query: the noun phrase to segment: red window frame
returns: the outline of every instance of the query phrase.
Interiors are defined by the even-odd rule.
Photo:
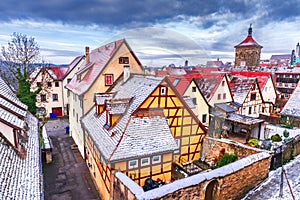
[[[114,79],[113,74],[105,74],[105,86],[109,86],[113,84]]]

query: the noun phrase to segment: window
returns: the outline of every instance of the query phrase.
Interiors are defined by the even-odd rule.
[[[109,86],[113,84],[113,74],[105,74],[105,86]]]
[[[256,93],[252,93],[250,99],[251,101],[256,100]]]
[[[52,83],[51,82],[47,82],[48,87],[52,87]]]
[[[292,87],[294,88],[295,87],[295,83],[292,83]]]
[[[203,114],[202,117],[202,123],[206,123],[207,115],[208,114]]]
[[[192,87],[192,92],[196,92],[196,87]]]
[[[47,101],[46,100],[46,95],[42,94],[43,95],[40,95],[42,103],[43,102]]]
[[[141,166],[145,166],[150,164],[150,158],[148,157],[146,158],[142,158],[141,161]]]
[[[164,95],[162,96],[166,95],[166,87],[161,87],[160,91],[161,95]]]
[[[68,78],[67,81],[68,84],[71,80],[71,78]]]
[[[58,94],[53,94],[53,101],[58,101]]]
[[[226,93],[223,93],[223,99],[226,99]]]
[[[73,117],[75,117],[75,109],[73,107]]]
[[[152,159],[152,164],[160,163],[161,161],[161,156],[159,155],[155,156],[153,156]]]
[[[221,98],[221,94],[218,94],[218,100],[222,99]]]
[[[119,64],[129,64],[129,58],[127,57],[120,57],[119,60]]]
[[[80,107],[83,108],[83,101],[84,100],[80,99]]]
[[[254,106],[253,109],[253,113],[256,114],[256,106]]]
[[[285,87],[288,87],[288,83],[285,83]]]
[[[289,94],[285,94],[285,96],[284,94],[285,98],[289,98]]]
[[[249,107],[249,113],[248,111],[249,115],[252,114],[252,107]]]
[[[55,83],[55,87],[59,87],[59,82],[57,80]]]
[[[41,82],[37,82],[37,87],[41,87],[42,86]]]
[[[283,78],[283,74],[279,74],[279,77],[282,78]]]
[[[176,87],[178,84],[180,80],[179,78],[176,78],[173,83],[174,86]]]
[[[225,81],[222,81],[222,86],[225,86]]]
[[[192,98],[192,101],[194,105],[197,105],[197,99],[196,98]]]
[[[138,166],[138,161],[136,160],[131,160],[130,162],[129,160],[128,168],[131,169],[139,167]]]
[[[78,123],[78,113],[76,113],[76,120]]]
[[[176,154],[179,154],[180,146],[180,139],[175,139],[175,141],[177,145],[177,146],[179,149],[173,152]]]

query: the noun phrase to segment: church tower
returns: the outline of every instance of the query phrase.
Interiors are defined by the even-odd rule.
[[[248,35],[245,40],[244,40],[239,44],[235,46],[235,67],[240,66],[249,66],[247,67],[259,66],[260,62],[260,59],[261,49],[264,48],[260,45],[253,39],[252,34],[252,28],[250,23],[250,26],[248,30]]]

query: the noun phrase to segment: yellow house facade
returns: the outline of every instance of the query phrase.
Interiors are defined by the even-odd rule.
[[[69,113],[70,133],[78,147],[81,154],[84,158],[84,134],[80,122],[81,117],[88,112],[94,104],[93,100],[94,98],[94,94],[104,92],[115,82],[124,71],[125,74],[131,72],[140,73],[144,73],[141,64],[125,40],[123,39],[102,46],[91,51],[86,46],[86,53],[84,62],[80,66],[71,80],[66,86],[69,91]]]
[[[118,81],[114,87],[109,90],[109,93],[103,94],[97,94],[95,97],[95,106],[84,116],[82,120],[85,136],[86,161],[95,182],[103,199],[110,199],[112,194],[113,187],[112,182],[115,171],[120,171],[125,174],[141,186],[145,185],[145,180],[149,178],[158,181],[168,182],[172,180],[173,167],[173,163],[181,164],[190,162],[200,158],[200,152],[202,141],[206,134],[206,129],[168,80],[162,77],[147,76],[139,75],[131,75],[128,79]]]

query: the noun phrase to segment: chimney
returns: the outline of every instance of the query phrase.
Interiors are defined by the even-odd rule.
[[[123,76],[123,82],[126,82],[130,76],[130,66],[128,65],[124,65]]]
[[[87,47],[86,45],[85,50],[86,64],[89,64],[90,62],[90,50],[88,46]]]

